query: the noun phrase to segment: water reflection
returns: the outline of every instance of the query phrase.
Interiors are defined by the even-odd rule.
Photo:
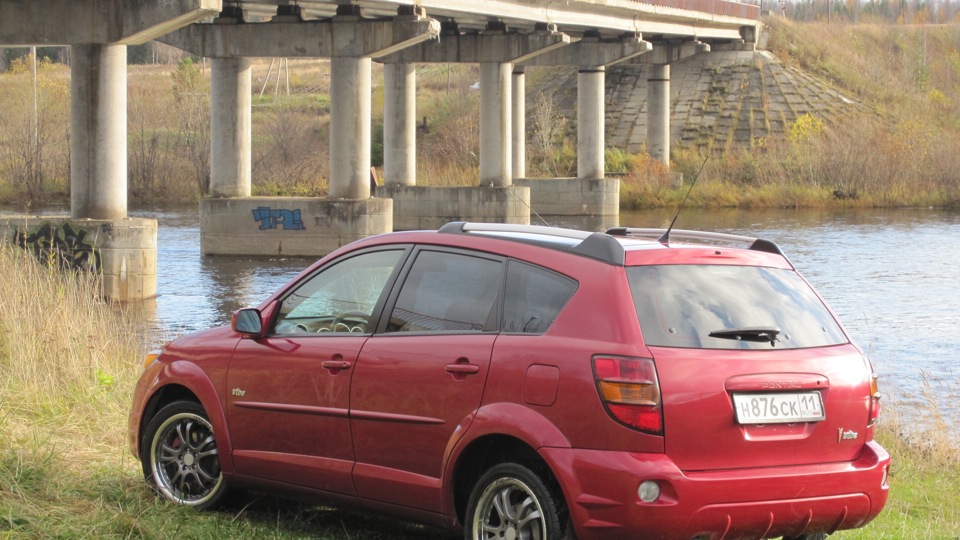
[[[956,239],[960,237],[960,213],[935,210],[830,211],[824,210],[689,210],[682,212],[675,226],[679,229],[701,229],[763,237],[778,243],[797,268],[810,280],[842,320],[856,341],[868,351],[883,376],[884,391],[904,399],[921,399],[924,389],[931,389],[935,402],[954,419],[960,414],[949,398],[959,379],[952,366],[956,351],[960,349],[960,288],[957,283],[960,254]],[[158,218],[158,293],[155,320],[166,338],[190,331],[228,322],[232,311],[259,303],[315,259],[283,258],[204,257],[200,255],[199,218],[195,209],[182,212],[142,212],[137,215]],[[642,227],[666,227],[674,216],[673,209],[622,213],[618,218],[543,218],[551,224],[597,231],[617,226]]]

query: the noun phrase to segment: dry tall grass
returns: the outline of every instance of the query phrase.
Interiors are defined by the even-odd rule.
[[[0,407],[3,426],[0,450],[8,458],[37,447],[52,453],[70,455],[70,463],[79,464],[121,457],[125,447],[124,423],[134,382],[141,369],[143,334],[135,323],[124,318],[120,312],[100,301],[100,290],[96,277],[86,274],[63,274],[57,265],[45,265],[25,251],[0,243]]]

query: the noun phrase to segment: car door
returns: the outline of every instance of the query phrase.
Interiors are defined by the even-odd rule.
[[[389,317],[381,320],[378,332],[364,343],[353,377],[351,396],[351,425],[356,456],[354,479],[358,496],[370,499],[435,512],[440,511],[440,482],[445,451],[453,437],[463,432],[481,401],[493,344],[497,336],[498,302],[504,264],[500,259],[468,252],[424,249],[417,252],[399,290],[388,305]]]
[[[358,353],[373,330],[389,283],[394,279],[404,254],[404,248],[369,251],[335,261],[294,285],[281,299],[271,331],[266,338],[241,340],[233,355],[228,374],[227,407],[236,470],[239,474],[285,482],[338,493],[354,494],[351,476],[354,456],[348,415],[350,384]]]

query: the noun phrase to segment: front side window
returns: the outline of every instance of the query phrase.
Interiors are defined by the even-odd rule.
[[[532,333],[536,334],[546,332],[563,307],[577,289],[577,283],[569,278],[545,269],[516,261],[509,261],[503,306],[502,331],[512,333]]]
[[[786,269],[745,266],[711,265],[659,265],[630,267],[626,270],[644,340],[648,345],[672,347],[715,349],[733,349],[808,348],[846,343],[847,339],[836,321],[813,290],[796,272]]]
[[[370,322],[374,309],[383,290],[402,255],[404,250],[391,250],[364,253],[326,267],[298,287],[282,301],[275,330],[279,334],[343,332],[367,333],[371,331]]]
[[[422,251],[418,255],[403,284],[388,324],[387,332],[478,332],[495,329],[495,308],[501,281],[502,263],[498,261],[455,253],[428,251]]]

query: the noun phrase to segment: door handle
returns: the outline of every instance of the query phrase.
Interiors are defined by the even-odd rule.
[[[444,368],[445,372],[449,373],[455,381],[462,381],[469,375],[478,373],[480,369],[478,365],[470,364],[468,358],[462,357],[457,359],[456,363],[446,365]]]
[[[471,364],[463,363],[456,364],[452,364],[445,366],[444,370],[449,373],[454,374],[459,374],[463,375],[470,374],[475,374],[479,372],[479,366]]]
[[[322,368],[336,372],[347,369],[351,368],[351,364],[349,361],[341,360],[328,360],[322,362],[321,365]]]

